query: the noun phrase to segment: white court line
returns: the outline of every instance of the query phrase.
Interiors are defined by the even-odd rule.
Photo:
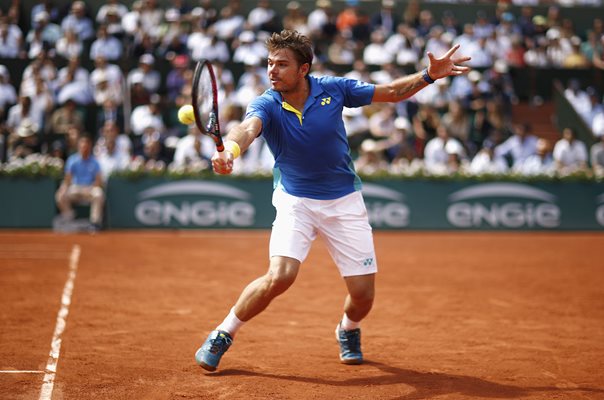
[[[62,296],[60,309],[58,313],[56,324],[51,344],[51,348],[46,368],[40,395],[39,400],[51,400],[53,389],[62,340],[62,335],[65,329],[72,294],[81,250],[79,245],[74,245],[72,249],[70,257],[68,278],[65,284]]]
[[[0,370],[0,373],[13,374],[40,374],[45,373],[45,371],[35,370]]]

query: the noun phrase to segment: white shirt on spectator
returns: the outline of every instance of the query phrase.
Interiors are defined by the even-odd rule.
[[[503,159],[496,157],[492,156],[487,150],[480,150],[475,156],[472,160],[469,167],[469,172],[472,174],[502,174],[507,172],[508,168],[507,163]]]
[[[528,176],[543,175],[547,175],[552,176],[555,172],[555,165],[553,159],[550,155],[542,156],[537,154],[533,154],[528,157],[522,162],[518,164],[514,167],[514,171],[523,175]]]
[[[511,137],[495,148],[495,157],[504,157],[507,155],[511,155],[514,165],[521,163],[528,157],[534,154],[536,154],[538,138],[533,135],[527,135],[523,140],[517,135],[512,135]]]
[[[16,25],[10,24],[3,27],[8,31],[4,32],[0,32],[0,58],[17,58],[21,49],[23,42],[23,34],[20,28]]]
[[[570,172],[579,168],[582,164],[587,163],[588,157],[586,145],[581,141],[576,139],[571,142],[563,138],[554,145],[553,156],[555,161],[559,163]]]

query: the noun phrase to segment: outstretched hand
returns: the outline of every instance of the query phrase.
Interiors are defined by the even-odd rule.
[[[219,174],[223,175],[227,175],[232,173],[233,167],[233,156],[231,152],[225,151],[226,159],[221,157],[219,152],[216,151],[211,160],[214,171]]]
[[[454,76],[461,75],[468,72],[471,69],[463,64],[471,59],[471,57],[463,56],[454,57],[455,52],[459,49],[460,45],[458,44],[448,50],[446,54],[440,58],[436,58],[431,52],[426,52],[429,59],[428,72],[431,78],[435,80],[449,76]]]

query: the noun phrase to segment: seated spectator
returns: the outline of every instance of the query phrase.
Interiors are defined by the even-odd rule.
[[[103,208],[105,196],[102,186],[103,179],[99,163],[92,154],[92,139],[87,136],[81,136],[78,140],[78,153],[69,157],[65,166],[65,176],[55,196],[58,207],[64,220],[72,220],[75,215],[73,209],[73,203],[87,202],[91,204],[90,216],[89,218],[94,230],[101,229],[103,213]]]
[[[111,152],[111,153],[115,152],[121,158],[130,159],[132,152],[132,143],[130,139],[126,134],[120,133],[120,128],[114,121],[109,120],[105,122],[100,131],[100,136],[94,147],[94,155],[100,158],[104,153]],[[108,142],[112,142],[113,150],[109,150]]]
[[[446,128],[441,124],[437,129],[437,136],[427,142],[424,152],[424,164],[427,172],[435,174],[444,174],[450,172],[455,172],[450,169],[451,165],[451,161],[460,161],[466,158],[466,154],[461,143],[457,139],[450,137],[450,136]]]
[[[201,27],[195,27],[193,31],[189,36],[187,40],[187,47],[193,61],[198,61],[202,59],[206,59],[212,62],[219,62],[224,63],[230,60],[230,54],[228,46],[225,41],[219,38],[218,37],[213,27],[206,30]]]
[[[514,167],[514,172],[527,176],[543,175],[552,176],[554,175],[556,170],[554,161],[551,152],[549,142],[545,139],[542,138],[537,140],[536,149],[536,153],[528,156],[525,160]]]
[[[104,127],[107,123],[111,123],[117,126],[118,131],[125,130],[124,117],[122,108],[111,99],[106,99],[100,108],[98,108],[96,118],[96,127],[100,128]]]
[[[413,40],[415,35],[413,29],[405,23],[402,23],[397,26],[396,32],[390,36],[388,38],[384,44],[385,49],[396,58],[395,62],[399,65],[415,65],[419,60],[419,51],[413,44]]]
[[[369,175],[388,170],[389,166],[388,162],[385,157],[383,150],[374,139],[365,139],[362,143],[359,150],[359,155],[355,161],[354,159],[354,166],[356,171],[361,174]]]
[[[400,21],[398,15],[394,10],[395,2],[394,0],[382,0],[380,9],[370,17],[370,23],[371,31],[381,30],[387,38],[395,32]]]
[[[287,3],[286,8],[286,14],[282,17],[283,25],[283,29],[293,30],[297,31],[302,34],[307,35],[310,33],[307,23],[307,16],[298,1],[292,0]]]
[[[255,66],[260,65],[262,61],[268,56],[268,53],[265,45],[256,40],[256,35],[251,30],[244,30],[233,43],[234,50],[232,60],[234,62]]]
[[[6,118],[8,113],[8,109],[17,102],[17,95],[16,91],[14,87],[10,82],[10,77],[8,69],[4,65],[0,65],[0,123],[4,122]]]
[[[604,177],[604,134],[599,136],[599,141],[592,145],[590,152],[590,161],[594,175],[599,178]]]
[[[188,73],[189,61],[188,57],[185,55],[177,55],[171,61],[172,67],[168,73],[166,79],[166,85],[168,100],[169,102],[174,103],[176,99],[181,93],[184,86],[188,83],[189,79]]]
[[[52,22],[50,18],[50,14],[46,11],[43,11],[36,14],[34,18],[34,24],[31,26],[35,29],[39,29],[41,33],[41,39],[52,47],[54,47],[56,43],[62,36],[62,32],[60,26]]]
[[[348,39],[341,34],[338,33],[334,35],[332,42],[328,45],[327,52],[327,57],[329,61],[333,64],[340,65],[349,65],[355,63],[355,54],[356,46],[353,41]]]
[[[103,179],[104,183],[108,181],[109,177],[113,172],[123,170],[128,167],[130,160],[129,156],[118,150],[115,138],[109,138],[104,141],[103,145],[104,151],[97,155],[98,161]]]
[[[161,84],[161,75],[158,71],[154,69],[155,59],[151,54],[143,54],[139,59],[138,67],[130,71],[128,75],[128,82],[131,86],[133,79],[138,76],[142,77],[142,85],[149,94],[157,93]]]
[[[117,15],[120,19],[124,17],[128,12],[128,8],[124,5],[120,3],[116,0],[107,0],[103,5],[98,8],[97,14],[95,19],[98,24],[106,24],[108,20],[108,15]]]
[[[86,15],[86,4],[82,1],[78,0],[73,3],[72,4],[69,14],[62,20],[61,25],[63,32],[70,30],[74,31],[79,39],[85,42],[94,39],[95,33],[92,20]]]
[[[503,158],[507,161],[509,166],[514,168],[518,165],[522,164],[526,158],[536,153],[537,144],[538,138],[530,133],[530,126],[527,124],[515,124],[513,127],[513,134],[502,143],[495,148],[495,156]]]
[[[210,138],[200,133],[198,129],[193,124],[189,129],[186,136],[178,140],[175,151],[172,165],[176,168],[182,168],[186,169],[191,166],[196,165],[204,169],[210,168],[210,163],[209,161],[215,150],[215,146]]]
[[[371,33],[371,42],[364,48],[363,53],[363,60],[365,64],[370,65],[382,65],[391,63],[394,61],[394,57],[391,53],[386,50],[385,45],[385,40],[386,38],[384,34],[381,30],[376,30]]]
[[[476,175],[485,174],[505,174],[508,170],[508,166],[504,159],[495,157],[494,146],[487,144],[481,148],[471,161],[469,168],[469,172]]]
[[[220,10],[220,17],[214,25],[213,25],[217,38],[223,40],[233,40],[239,32],[243,29],[245,22],[245,17],[243,17],[235,7],[235,3],[231,3]]]
[[[459,140],[470,154],[474,154],[475,152],[473,148],[474,146],[470,141],[470,129],[471,123],[470,118],[465,108],[464,108],[459,100],[454,100],[449,103],[447,112],[442,116],[441,123],[444,125],[451,136]]]
[[[106,60],[115,62],[121,59],[123,51],[122,42],[108,33],[107,26],[101,25],[97,30],[97,34],[96,38],[92,43],[90,50],[90,59],[95,59],[99,56],[103,56]]]
[[[585,143],[577,139],[575,131],[571,128],[563,128],[562,137],[554,146],[553,155],[557,172],[562,175],[573,174],[571,173],[587,170],[588,153]]]
[[[71,99],[68,99],[59,107],[52,112],[50,119],[50,134],[59,138],[65,138],[70,127],[74,126],[81,130],[84,130],[84,119],[82,113],[77,109],[77,105],[75,101]]]
[[[16,129],[15,132],[8,137],[8,144],[7,159],[24,158],[32,154],[41,152],[41,144],[39,126],[28,119],[23,119]]]
[[[22,31],[18,25],[9,22],[7,17],[0,18],[0,58],[19,58],[25,55],[23,46],[24,40]]]
[[[148,104],[141,105],[137,107],[132,111],[130,121],[131,129],[134,135],[141,136],[146,128],[151,127],[155,129],[162,135],[166,128],[163,119],[161,107],[161,97],[157,94],[153,94]]]
[[[56,51],[58,55],[66,59],[79,58],[83,51],[83,45],[76,32],[74,29],[69,29],[64,32],[64,36],[58,39],[56,45]]]
[[[269,0],[258,0],[257,5],[249,12],[247,20],[247,24],[255,31],[263,30],[264,28],[274,20],[277,15],[274,9],[272,8]]]

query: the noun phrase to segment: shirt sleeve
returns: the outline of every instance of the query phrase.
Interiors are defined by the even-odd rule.
[[[248,106],[244,120],[253,117],[258,117],[262,122],[262,133],[266,132],[270,124],[270,105],[271,99],[267,95],[263,95],[253,100]]]
[[[343,88],[344,94],[344,106],[350,108],[363,106],[371,104],[375,89],[375,85],[361,81],[347,78],[340,78],[339,84]]]

